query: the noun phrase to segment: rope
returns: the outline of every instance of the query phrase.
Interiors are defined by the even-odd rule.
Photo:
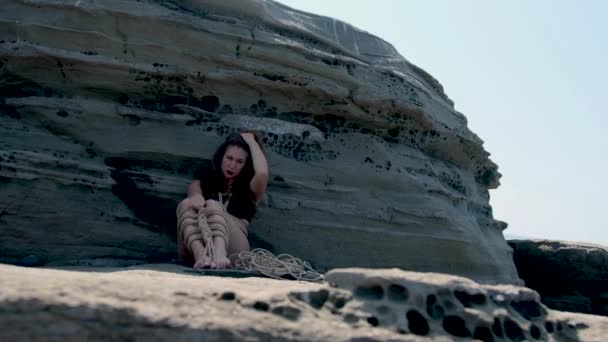
[[[202,240],[201,231],[199,227],[199,219],[197,213],[183,200],[177,208],[178,224],[178,231],[182,236],[184,242],[188,249],[192,252],[191,245],[195,240]]]
[[[205,258],[210,261],[214,259],[216,254],[215,247],[213,240],[215,237],[219,237],[223,238],[227,247],[229,242],[228,239],[228,232],[227,223],[223,215],[225,210],[205,207],[199,210],[198,217],[198,224],[205,249]]]
[[[288,254],[281,254],[277,256],[264,249],[258,248],[249,251],[240,252],[234,266],[237,269],[249,271],[256,271],[268,277],[276,279],[289,279],[316,282],[323,281],[324,277],[311,266],[308,262],[292,256]]]
[[[211,261],[215,255],[215,247],[213,241],[212,233],[207,221],[207,216],[204,210],[201,208],[198,213],[198,228],[200,229],[202,242],[205,249],[205,260]]]
[[[227,247],[228,241],[228,230],[226,220],[224,216],[225,210],[225,205],[220,208],[214,208],[204,207],[198,210],[198,214],[187,202],[183,201],[178,206],[176,212],[178,219],[178,233],[181,234],[184,242],[189,251],[192,252],[192,243],[196,240],[200,240],[205,248],[205,259],[211,261],[216,254],[215,246],[212,240],[216,237],[223,238]]]
[[[289,279],[316,282],[323,281],[323,275],[315,270],[308,262],[287,254],[275,255],[264,249],[259,248],[249,251],[243,251],[238,254],[234,264],[235,269],[257,272],[274,279]],[[218,236],[223,238],[228,247],[228,223],[224,216],[227,212],[227,203],[223,204],[221,192],[219,196],[221,208],[211,208],[205,207],[200,209],[197,216],[197,229],[193,229],[193,212],[178,207],[178,217],[180,217],[180,228],[189,247],[192,240],[201,239],[205,248],[205,260],[213,260],[216,254],[215,247],[213,241],[214,237]]]

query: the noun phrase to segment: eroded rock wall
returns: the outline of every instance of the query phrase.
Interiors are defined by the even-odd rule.
[[[500,175],[478,137],[467,128],[466,118],[456,111],[440,85],[432,76],[402,58],[389,43],[337,20],[301,12],[271,1],[90,1],[6,0],[0,9],[0,220],[5,237],[0,244],[2,262],[24,263],[24,257],[36,264],[126,264],[151,260],[170,260],[174,255],[174,210],[196,168],[205,165],[225,135],[246,126],[261,131],[272,172],[268,192],[250,229],[254,243],[279,252],[288,252],[311,261],[320,269],[342,266],[394,267],[459,274],[485,282],[515,282],[519,280],[501,231],[507,225],[493,218],[488,189],[497,187]]]

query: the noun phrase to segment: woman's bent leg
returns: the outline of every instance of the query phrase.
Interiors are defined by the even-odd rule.
[[[251,250],[248,242],[248,238],[246,234],[247,230],[247,221],[238,218],[233,216],[234,215],[227,214],[227,218],[229,229],[229,236],[228,255],[232,263],[234,263],[239,253]]]
[[[178,259],[179,263],[180,263],[184,265],[191,266],[194,262],[192,254],[189,252],[184,243],[182,235],[178,230],[177,237],[177,249]]]
[[[230,229],[227,220],[228,215],[222,205],[218,201],[212,200],[206,200],[206,207],[211,210],[212,214],[207,215],[207,221],[209,225],[210,229],[224,231],[227,233],[225,238],[222,236],[214,235],[213,239],[214,251],[213,259],[210,266],[212,268],[224,269],[230,267],[231,263],[227,256],[227,251],[229,240],[229,233]]]
[[[204,248],[201,242],[196,219],[197,214],[191,203],[192,202],[187,198],[180,202],[176,210],[178,219],[177,232],[177,252],[179,262],[185,265],[192,266],[201,254],[201,248],[204,256]]]

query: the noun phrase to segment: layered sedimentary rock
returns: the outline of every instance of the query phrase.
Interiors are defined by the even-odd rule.
[[[250,228],[253,244],[308,259],[321,270],[341,266],[399,267],[414,270],[444,272],[466,276],[484,282],[519,282],[502,230],[507,225],[493,218],[487,190],[498,186],[500,174],[479,139],[433,77],[402,58],[389,43],[340,21],[295,10],[271,1],[94,1],[6,0],[0,10],[0,223],[4,238],[0,241],[0,262],[29,264],[123,265],[147,261],[167,261],[175,256],[175,207],[197,167],[207,165],[214,150],[226,134],[245,127],[261,131],[272,174],[268,192]]]
[[[481,285],[465,278],[440,274],[407,272],[396,270],[336,269],[328,273],[327,279],[331,284],[316,284],[259,278],[234,279],[199,275],[190,269],[173,265],[150,265],[119,269],[89,268],[84,272],[0,265],[0,339],[8,341],[37,340],[54,341],[157,340],[188,341],[193,340],[224,341],[454,341],[474,339],[484,341],[601,341],[608,326],[608,318],[588,315],[554,312],[540,303],[538,294],[530,289],[509,285]]]
[[[542,297],[542,302],[552,309],[587,313],[608,316],[608,251],[605,246],[562,241],[540,240],[508,240],[514,251],[514,260],[519,274],[527,286],[539,292]]]

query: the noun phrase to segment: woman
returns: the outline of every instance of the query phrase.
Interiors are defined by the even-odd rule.
[[[177,206],[178,221],[178,254],[180,262],[191,265],[196,269],[207,268],[227,268],[231,266],[230,256],[249,250],[247,226],[255,214],[257,204],[266,190],[268,178],[268,165],[259,143],[257,136],[250,132],[231,134],[214,154],[211,168],[203,171],[199,178],[189,185],[186,198]],[[206,237],[198,226],[199,215],[205,215],[211,233]],[[205,245],[206,239],[210,245]]]

